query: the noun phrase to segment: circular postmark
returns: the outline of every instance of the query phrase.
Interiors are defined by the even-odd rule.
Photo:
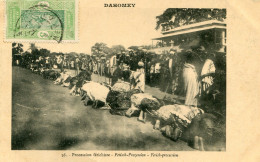
[[[54,10],[49,7],[50,6],[48,2],[44,1],[40,1],[37,5],[31,7],[27,10],[25,10],[21,11],[21,14],[17,21],[16,21],[14,33],[14,37],[23,37],[40,40],[55,40],[59,43],[62,41],[64,32],[64,11],[60,10]]]

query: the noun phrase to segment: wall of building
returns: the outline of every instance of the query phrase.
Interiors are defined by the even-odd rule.
[[[205,49],[213,49],[217,51],[225,52],[226,50],[226,30],[224,29],[209,29],[211,30],[206,30],[197,32],[179,35],[177,35],[170,37],[162,38],[161,41],[161,47],[181,46],[185,47],[186,49],[189,45],[192,48],[198,46],[204,46]]]

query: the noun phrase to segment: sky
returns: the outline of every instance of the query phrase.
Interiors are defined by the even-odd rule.
[[[80,7],[79,10],[79,42],[77,43],[36,43],[36,46],[40,48],[44,48],[48,49],[52,52],[61,52],[66,53],[71,52],[84,53],[91,54],[91,47],[97,42],[101,42],[106,43],[108,47],[115,45],[122,45],[127,48],[130,46],[135,45],[139,46],[152,44],[152,39],[161,35],[161,30],[155,30],[156,24],[156,16],[161,15],[166,8],[104,8],[103,5],[98,5],[101,7],[92,7],[86,8]],[[29,47],[29,43],[24,43],[24,50],[27,50]]]

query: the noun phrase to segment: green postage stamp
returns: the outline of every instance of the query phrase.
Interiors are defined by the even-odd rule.
[[[60,42],[71,42],[78,41],[78,0],[15,0],[6,0],[6,13],[5,40],[13,42]]]

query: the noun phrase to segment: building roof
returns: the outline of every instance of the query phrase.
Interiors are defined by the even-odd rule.
[[[153,38],[153,40],[159,40],[163,38],[171,37],[177,35],[186,34],[200,31],[212,29],[216,28],[221,29],[226,29],[226,23],[224,22],[219,21],[215,20],[208,20],[210,21],[199,22],[201,23],[196,23],[179,27],[163,32],[161,33],[163,34],[162,36],[157,38]]]
[[[169,46],[171,47],[166,47],[154,48],[147,51],[148,52],[154,53],[159,55],[163,54],[171,52],[169,51],[171,50],[175,50],[177,52],[181,52],[183,49],[179,46]]]

